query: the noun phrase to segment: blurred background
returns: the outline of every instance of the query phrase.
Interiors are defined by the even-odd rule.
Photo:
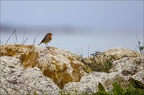
[[[114,47],[122,47],[137,51],[138,51],[138,39],[144,46],[144,9],[144,0],[137,0],[133,1],[129,0],[124,1],[116,0],[108,1],[104,0],[100,1],[84,1],[55,1],[32,1],[34,0],[29,1],[25,1],[21,0],[22,1],[0,0],[1,7],[0,8],[1,16],[0,20],[1,24],[1,28],[0,30],[1,34],[0,38],[1,40],[1,44],[5,44],[8,39],[16,28],[17,42],[15,43],[19,44],[26,40],[25,44],[33,44],[35,38],[36,36],[35,45],[39,44],[45,35],[50,31],[53,35],[53,40],[47,45],[56,47],[62,49],[68,50],[79,55],[88,56],[95,51],[104,51]],[[16,42],[16,38],[14,34],[6,44],[12,44]],[[45,47],[45,44],[41,44],[40,47]]]

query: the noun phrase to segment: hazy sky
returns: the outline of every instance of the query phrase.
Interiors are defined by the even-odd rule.
[[[26,25],[29,26],[65,26],[72,25],[70,26],[91,27],[97,28],[114,29],[129,29],[142,30],[143,24],[143,0],[126,0],[128,1],[122,0],[114,0],[110,1],[112,0],[105,1],[107,0],[101,1],[98,0],[94,1],[44,1],[23,1],[25,0],[19,1],[6,1],[2,0],[1,3],[1,23],[4,24],[9,24],[15,26],[19,25],[22,26]]]
[[[128,48],[134,50],[136,50],[137,39],[141,41],[144,45],[144,37],[143,33],[144,21],[144,1],[142,0],[105,0],[99,1],[101,0],[81,1],[71,1],[44,1],[26,1],[22,0],[20,1],[16,0],[14,1],[10,1],[12,0],[7,1],[2,0],[1,2],[1,6],[0,10],[1,14],[1,20],[0,20],[2,25],[7,24],[13,26],[11,27],[24,26],[63,26],[82,27],[86,27],[94,29],[93,31],[89,31],[87,32],[92,32],[84,35],[82,31],[81,34],[73,35],[64,35],[66,34],[59,35],[54,33],[52,42],[49,44],[52,46],[58,47],[59,48],[69,50],[73,52],[80,52],[84,54],[86,57],[88,54],[88,46],[90,50],[90,53],[92,53],[96,50],[98,50],[103,51],[113,47],[123,47]],[[31,44],[34,38],[40,31],[34,33],[34,31],[28,31],[26,35],[29,39],[26,44]],[[2,33],[2,42],[5,43],[7,39],[11,34]],[[36,44],[37,44],[41,41],[43,37],[47,32],[43,32],[37,37],[37,41]],[[19,43],[23,40],[20,38],[22,38],[24,33],[20,34],[16,34],[19,35]],[[12,42],[16,39],[14,37],[11,41],[13,41],[8,43],[14,43]],[[28,32],[32,32],[29,35]],[[46,46],[43,43],[42,46]],[[137,38],[136,37],[136,32],[137,34]]]

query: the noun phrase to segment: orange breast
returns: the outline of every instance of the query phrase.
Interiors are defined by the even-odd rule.
[[[52,40],[52,35],[51,36],[50,34],[49,39]]]

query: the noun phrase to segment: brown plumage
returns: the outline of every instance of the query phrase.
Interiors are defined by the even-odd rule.
[[[40,43],[45,43],[45,45],[51,41],[52,39],[52,35],[54,34],[50,33],[47,33],[43,39],[38,45],[42,44]],[[46,45],[46,47],[47,47],[47,46]]]

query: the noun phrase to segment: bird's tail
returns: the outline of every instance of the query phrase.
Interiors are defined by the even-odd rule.
[[[38,45],[39,46],[41,43],[38,44]]]

